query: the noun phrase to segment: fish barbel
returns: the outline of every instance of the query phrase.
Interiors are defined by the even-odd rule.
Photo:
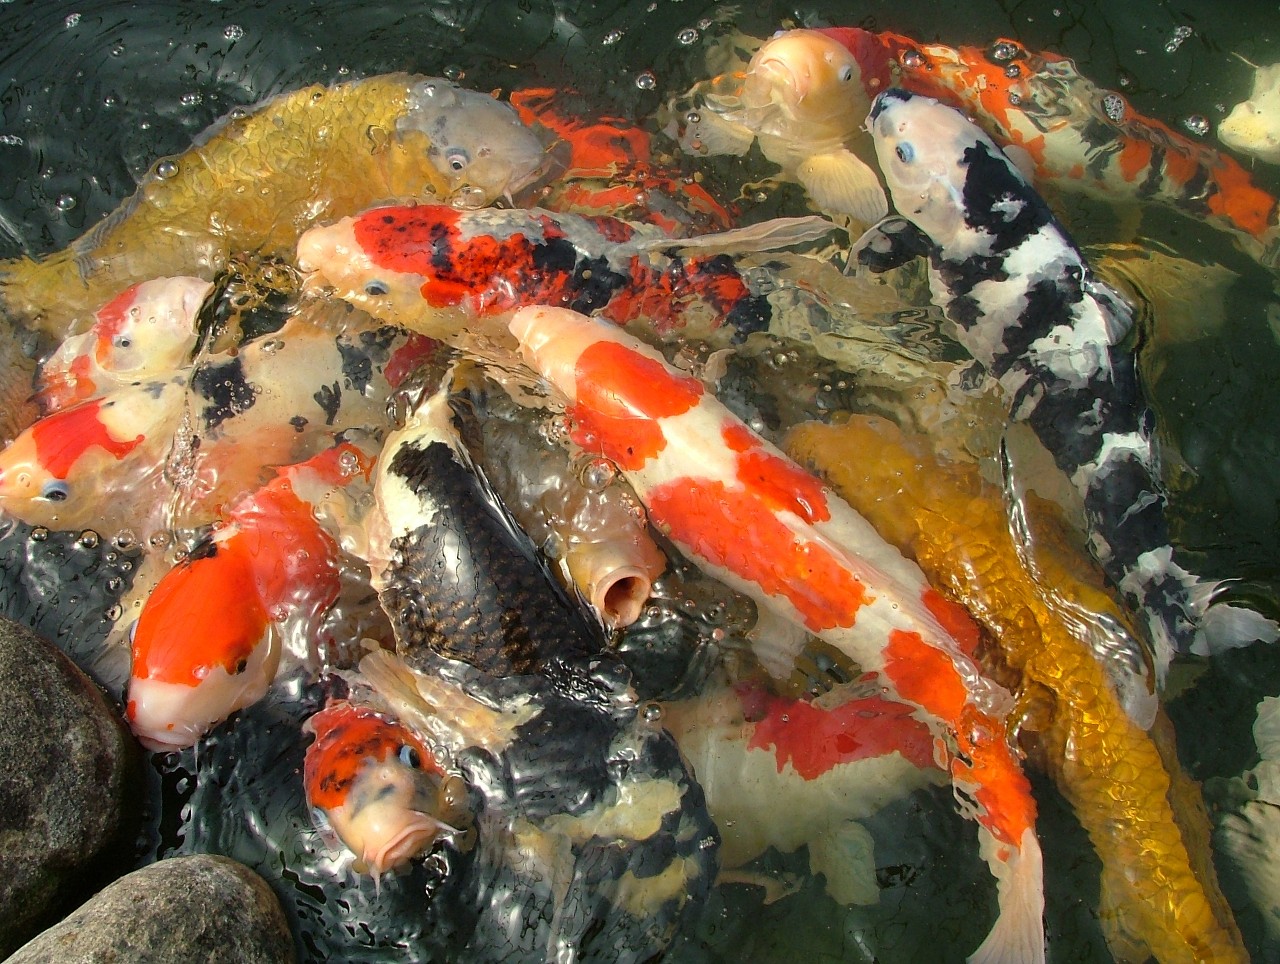
[[[707,393],[702,383],[671,368],[660,355],[621,330],[565,309],[534,307],[519,310],[510,323],[524,359],[566,397],[575,442],[614,461],[644,504],[652,522],[698,565],[773,614],[822,638],[894,688],[898,699],[916,708],[931,726],[939,745],[955,748],[945,762],[964,813],[978,823],[980,849],[998,883],[1000,914],[992,930],[971,961],[1044,960],[1042,867],[1031,791],[1005,733],[1008,694],[983,677],[968,654],[978,632],[965,614],[930,587],[919,568],[882,539],[847,503],[753,432]]]
[[[522,125],[512,107],[443,79],[390,74],[330,87],[314,85],[271,98],[249,111],[237,110],[211,127],[181,156],[159,160],[142,179],[136,192],[109,216],[62,251],[40,260],[21,259],[0,265],[0,308],[13,322],[63,338],[85,325],[93,311],[131,284],[159,277],[193,275],[210,281],[236,251],[291,258],[298,238],[307,227],[390,201],[445,199],[466,189],[468,203],[483,203],[526,187],[550,171],[545,138]]]

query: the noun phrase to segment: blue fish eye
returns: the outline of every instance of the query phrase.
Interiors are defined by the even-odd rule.
[[[374,280],[367,283],[364,288],[365,294],[376,297],[385,295],[389,293],[389,288],[384,282]]]
[[[470,163],[470,156],[466,151],[460,148],[454,148],[445,153],[445,159],[450,169],[456,172],[461,171]]]
[[[421,757],[418,751],[413,747],[406,744],[401,746],[398,755],[400,762],[412,769],[420,769],[422,765]]]
[[[899,160],[903,163],[910,163],[914,158],[914,149],[911,144],[904,142],[900,142],[896,148],[896,154]]]
[[[69,496],[69,487],[65,481],[60,479],[50,479],[44,483],[40,497],[55,502],[65,501]]]

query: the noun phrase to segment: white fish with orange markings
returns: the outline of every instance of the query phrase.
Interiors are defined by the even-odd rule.
[[[275,677],[284,650],[308,655],[318,644],[319,619],[339,596],[338,543],[317,518],[318,507],[353,483],[368,483],[374,460],[357,446],[344,440],[306,462],[278,469],[275,479],[231,508],[225,521],[161,579],[148,598],[132,630],[132,662],[125,715],[138,740],[153,751],[175,750],[190,746],[231,713],[261,699]]]
[[[697,155],[745,154],[755,141],[766,158],[780,166],[783,179],[799,183],[819,210],[832,215],[846,215],[867,226],[887,214],[887,200],[868,151],[859,111],[870,107],[870,99],[863,86],[858,60],[844,45],[816,30],[782,31],[759,47],[743,72],[728,72],[699,85],[668,108],[666,130],[688,152]]]
[[[460,776],[446,772],[428,746],[398,720],[388,714],[344,700],[333,700],[307,721],[304,728],[316,737],[304,756],[303,784],[309,806],[323,813],[329,827],[356,858],[355,869],[379,876],[399,869],[431,847],[440,837],[456,835],[470,822],[465,785]]]
[[[519,310],[510,324],[525,360],[565,396],[574,442],[613,461],[631,484],[654,525],[705,571],[754,599],[760,607],[824,640],[879,677],[930,724],[963,812],[977,822],[980,850],[997,881],[1000,913],[991,932],[971,961],[1044,961],[1042,857],[1034,826],[1036,806],[1005,727],[1010,694],[984,677],[971,657],[978,631],[965,612],[932,590],[922,573],[845,502],[741,422],[706,392],[702,383],[671,368],[659,354],[623,332],[566,309],[536,307]]]
[[[37,395],[46,413],[140,380],[159,378],[174,374],[189,362],[198,338],[197,316],[214,285],[194,276],[152,279],[132,285],[94,312],[94,320],[88,331],[68,337],[40,367]]]

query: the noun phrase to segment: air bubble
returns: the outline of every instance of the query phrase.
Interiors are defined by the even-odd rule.
[[[243,27],[236,24],[230,24],[224,29],[223,34],[225,38],[233,42],[241,40],[245,36],[245,31]]]
[[[1103,97],[1102,104],[1104,111],[1111,120],[1118,123],[1123,119],[1125,112],[1125,101],[1118,94],[1110,93]]]
[[[650,703],[645,707],[643,715],[646,722],[654,723],[662,719],[663,712],[661,706],[655,703]]]
[[[697,42],[700,35],[697,29],[691,28],[684,28],[678,32],[676,39],[678,43],[685,46],[691,45]]]
[[[13,146],[22,146],[25,142],[21,136],[13,134],[0,134],[0,145]]]
[[[1015,79],[1021,76],[1021,68],[1017,63],[1011,64],[1005,68],[1004,75],[1009,78]]]
[[[635,86],[642,90],[654,90],[657,85],[657,79],[654,73],[646,70],[637,75],[635,82]]]
[[[64,18],[64,26],[67,28],[74,28],[80,23],[82,15],[79,13],[73,13]]]
[[[179,100],[181,105],[187,107],[196,106],[202,102],[202,95],[197,92],[189,92],[182,95]]]
[[[695,111],[689,111],[686,115],[685,120],[690,125],[695,125],[701,122],[701,117],[699,113]]]
[[[1203,136],[1209,133],[1211,126],[1209,120],[1203,115],[1197,114],[1193,114],[1183,120],[1183,126],[1192,133],[1198,136]]]
[[[104,96],[102,103],[104,107],[110,108],[116,106],[118,103],[118,99],[116,95],[112,94],[108,94]]]
[[[348,476],[354,475],[359,468],[360,462],[358,457],[355,453],[348,450],[341,453],[338,460],[339,468],[343,475]]]
[[[461,66],[455,64],[445,65],[442,71],[443,76],[450,81],[457,82],[461,80],[465,77],[465,72]]]
[[[137,541],[136,535],[130,529],[123,529],[115,534],[112,540],[113,544],[118,548],[122,550],[126,550],[136,545]]]
[[[615,44],[621,40],[623,36],[623,31],[615,29],[608,32],[602,40],[602,45],[608,46]]]
[[[901,63],[904,68],[911,69],[919,69],[925,66],[925,57],[917,50],[911,49],[904,52],[901,57]]]
[[[117,43],[111,47],[109,52],[111,56],[116,57],[122,56],[126,50],[126,46],[122,43]]]
[[[41,526],[37,526],[32,529],[30,535],[30,539],[35,542],[42,542],[48,539],[50,532],[48,528]]]
[[[178,165],[176,161],[169,159],[161,160],[156,166],[155,171],[156,176],[161,179],[169,179],[175,176],[178,172]]]
[[[95,530],[89,529],[85,529],[80,535],[78,539],[78,543],[82,548],[91,549],[97,548],[100,543],[100,536]]]
[[[1177,26],[1171,37],[1166,43],[1164,49],[1166,53],[1174,53],[1193,32],[1189,26]]]
[[[1015,44],[1005,41],[1001,41],[994,45],[990,53],[990,57],[993,61],[1000,62],[1006,62],[1014,60],[1019,54],[1019,48]]]
[[[596,458],[589,461],[582,470],[580,477],[582,484],[588,489],[596,491],[602,490],[612,482],[618,473],[615,466],[610,460],[603,458]]]
[[[56,202],[56,206],[59,210],[64,212],[69,211],[75,208],[77,203],[75,197],[69,194],[65,194],[58,197]]]

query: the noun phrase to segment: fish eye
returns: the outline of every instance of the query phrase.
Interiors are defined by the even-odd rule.
[[[69,486],[64,480],[58,479],[50,479],[44,483],[41,493],[41,498],[54,502],[58,502],[65,501],[69,496]]]
[[[389,288],[384,282],[374,280],[367,283],[364,288],[365,294],[371,296],[383,296],[389,294]]]
[[[248,665],[248,661],[246,658],[242,658],[237,664],[234,671],[236,675],[243,674],[246,670]]]
[[[853,79],[853,69],[852,65],[846,65],[838,72],[838,78],[841,83],[847,83]]]
[[[914,149],[911,144],[904,142],[900,142],[897,146],[895,150],[896,155],[900,162],[905,163],[910,163],[914,158],[915,154]]]
[[[405,744],[400,747],[398,757],[401,763],[412,769],[420,769],[422,765],[421,756],[415,747]]]
[[[121,335],[114,338],[112,343],[114,347],[122,349],[127,349],[131,347],[132,343],[131,339],[127,336]]]
[[[445,160],[451,170],[458,172],[464,170],[470,162],[470,156],[466,151],[460,148],[453,148],[446,152],[445,156]]]

